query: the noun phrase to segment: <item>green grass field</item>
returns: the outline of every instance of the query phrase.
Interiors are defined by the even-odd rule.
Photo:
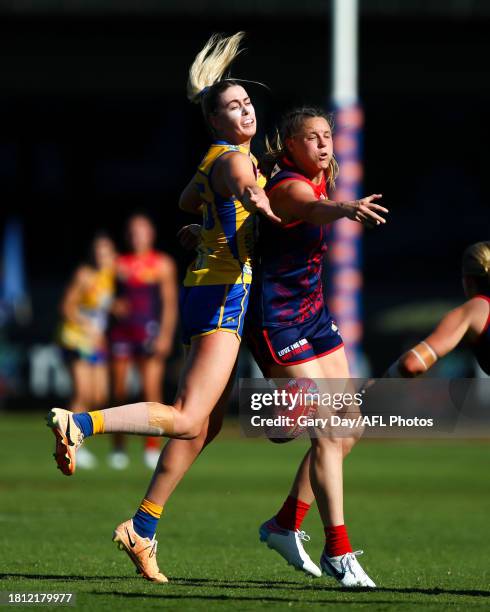
[[[132,466],[125,472],[112,472],[103,463],[109,440],[101,438],[88,441],[101,460],[101,468],[66,478],[57,471],[51,456],[54,437],[45,427],[41,416],[1,416],[0,426],[0,591],[76,592],[78,609],[87,610],[194,610],[329,609],[342,604],[342,609],[395,610],[445,610],[490,609],[490,492],[489,483],[490,445],[483,442],[361,442],[345,464],[346,518],[353,546],[366,550],[361,562],[380,588],[373,592],[346,592],[331,579],[310,579],[289,568],[281,558],[258,541],[257,526],[279,508],[305,445],[301,442],[283,445],[241,438],[231,426],[201,457],[169,503],[158,530],[160,567],[172,581],[167,585],[155,585],[135,576],[131,562],[111,543],[112,527],[133,514],[151,475],[141,464],[141,440],[131,438]],[[312,538],[308,550],[317,561],[323,545],[321,523],[314,507],[304,525]]]

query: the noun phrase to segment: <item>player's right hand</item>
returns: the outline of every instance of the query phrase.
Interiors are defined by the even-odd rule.
[[[356,221],[367,227],[373,227],[384,224],[386,223],[386,219],[378,213],[389,213],[388,209],[374,202],[376,200],[382,197],[382,194],[373,194],[350,203],[348,209],[349,211],[347,215],[349,219]]]
[[[253,189],[250,187],[246,187],[246,192],[248,203],[254,211],[259,213],[276,223],[281,223],[281,218],[275,215],[270,206],[269,200],[264,190],[259,188]]]

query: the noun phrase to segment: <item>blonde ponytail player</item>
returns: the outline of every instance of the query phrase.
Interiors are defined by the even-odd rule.
[[[446,314],[431,334],[400,357],[387,371],[385,377],[416,377],[428,371],[436,361],[449,353],[464,340],[468,342],[480,366],[486,373],[490,375],[490,241],[475,243],[467,248],[463,255],[462,270],[462,281],[467,301]]]
[[[275,221],[281,221],[271,211],[256,161],[249,148],[257,128],[254,108],[247,92],[242,85],[225,75],[237,55],[243,32],[226,38],[214,34],[196,57],[190,69],[187,89],[189,98],[201,105],[205,122],[214,139],[194,176],[182,193],[179,204],[181,210],[201,215],[203,228],[198,256],[187,271],[181,297],[181,322],[187,354],[177,398],[171,406],[156,402],[143,402],[77,415],[55,407],[46,418],[56,438],[55,461],[64,475],[73,475],[76,464],[76,452],[85,437],[106,433],[126,433],[161,436],[193,441],[202,448],[221,418],[220,411],[227,397],[239,349],[251,282],[251,250],[253,243],[253,230],[250,213],[257,212]],[[134,517],[116,527],[113,539],[128,554],[140,573],[148,580],[161,583],[168,582],[157,566],[155,532],[165,499],[169,496],[168,486],[159,486],[163,466],[176,466],[178,474],[171,477],[170,488],[174,487],[196,457],[196,451],[190,446],[178,447],[176,440],[165,448],[147,493]],[[180,459],[176,462],[171,459],[176,455]]]

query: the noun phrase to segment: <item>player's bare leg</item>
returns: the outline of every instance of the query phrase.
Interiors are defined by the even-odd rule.
[[[193,340],[187,361],[185,365],[180,392],[174,404],[170,405],[148,402],[142,402],[89,413],[83,413],[74,417],[77,425],[84,437],[105,433],[129,433],[143,435],[156,435],[186,439],[192,439],[198,437],[209,415],[221,396],[228,382],[238,354],[239,338],[233,334],[219,331],[210,335],[199,337]]]
[[[301,524],[315,497],[325,529],[326,543],[322,561],[322,571],[333,576],[346,586],[374,586],[374,584],[361,568],[352,550],[344,523],[343,500],[343,460],[356,442],[356,436],[340,437],[325,435],[313,439],[311,448],[304,457],[297,472],[290,494],[276,516],[261,527],[262,532],[261,537],[286,558],[296,554],[293,538],[289,534],[290,546],[285,546],[286,539],[272,533],[274,524],[287,529],[290,534],[300,532]],[[349,378],[349,369],[344,350],[341,348],[334,352],[317,360],[286,367],[274,367],[270,373],[271,377],[285,377],[322,379],[331,378],[345,380]],[[267,535],[267,527],[271,533]]]
[[[163,511],[163,507],[176,487],[192,464],[202,451],[214,438],[220,432],[224,413],[234,380],[234,370],[228,384],[217,404],[207,419],[199,436],[191,440],[181,440],[175,439],[169,440],[163,450],[158,464],[149,487],[142,502],[133,518],[117,527],[115,533],[120,534],[113,540],[118,542],[120,548],[126,552],[137,568],[148,579],[148,571],[144,572],[140,569],[151,551],[156,564],[156,544],[155,535],[158,523]],[[135,553],[125,535],[126,529],[133,530],[144,545],[140,546],[143,559],[139,559],[139,553]],[[154,568],[150,573],[156,574],[156,579],[149,578],[158,582],[163,582],[161,573]]]
[[[192,440],[181,440],[173,439],[168,441],[163,450],[147,491],[145,497],[163,507],[192,464],[202,451],[218,434],[221,428],[230,393],[233,387],[236,367],[234,369],[227,386],[221,397],[205,423],[199,435]]]

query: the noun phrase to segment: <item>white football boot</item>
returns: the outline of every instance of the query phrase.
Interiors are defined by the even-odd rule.
[[[323,552],[320,562],[321,567],[325,575],[333,577],[343,586],[349,588],[376,588],[375,584],[362,568],[356,557],[363,554],[362,550],[347,553],[346,554],[333,557],[329,557]]]
[[[310,537],[303,531],[298,530],[294,531],[281,528],[276,522],[274,517],[260,525],[259,532],[260,541],[266,543],[269,548],[278,552],[288,563],[297,569],[316,577],[320,577],[322,573],[320,569],[312,560],[305,550],[302,542],[310,541]]]
[[[127,454],[123,451],[112,451],[107,458],[108,465],[113,469],[118,470],[125,470],[129,465],[130,460]]]

